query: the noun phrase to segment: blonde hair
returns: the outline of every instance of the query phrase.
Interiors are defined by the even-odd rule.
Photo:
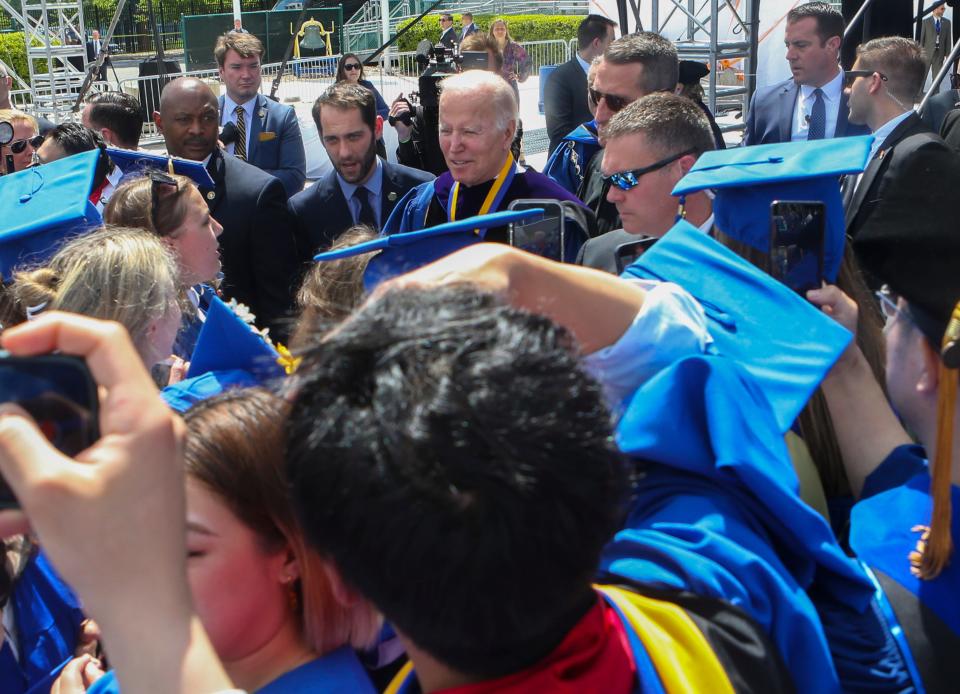
[[[338,323],[349,315],[365,298],[363,276],[372,254],[367,253],[332,261],[315,263],[306,274],[296,297],[297,306],[301,312],[296,327],[290,341],[291,348],[298,350],[307,347],[310,340],[316,333],[317,324],[321,322]],[[351,227],[337,238],[331,246],[330,250],[350,247],[377,237],[377,231],[361,224]]]
[[[105,227],[72,239],[58,251],[44,267],[15,272],[11,293],[21,309],[28,314],[41,310],[61,310],[121,323],[127,330],[141,353],[145,353],[147,329],[177,302],[177,274],[175,261],[166,247],[156,236],[142,229],[119,227]]]
[[[39,134],[39,126],[37,120],[29,114],[16,109],[0,109],[0,122],[7,122],[15,127],[18,125],[29,125],[35,133]]]
[[[152,232],[161,237],[176,236],[175,232],[184,224],[192,181],[188,177],[176,174],[171,176],[177,183],[176,189],[162,197],[156,198],[153,193],[153,182],[149,176],[138,177],[132,180],[123,182],[112,194],[103,215],[104,222],[111,225],[142,228]]]

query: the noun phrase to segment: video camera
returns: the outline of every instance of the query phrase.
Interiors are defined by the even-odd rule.
[[[442,44],[433,44],[425,38],[417,45],[416,54],[416,60],[423,74],[454,74],[459,71],[459,66],[462,62],[462,58],[456,48],[449,48]]]

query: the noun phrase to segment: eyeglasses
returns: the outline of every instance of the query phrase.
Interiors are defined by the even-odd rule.
[[[875,295],[879,302],[882,313],[887,320],[889,322],[901,315],[903,312],[898,305],[898,295],[887,285],[883,285],[880,290],[876,291]]]
[[[12,141],[9,146],[12,153],[19,154],[23,152],[28,144],[34,149],[38,149],[45,139],[42,135],[38,135],[31,138],[26,138]]]
[[[176,193],[179,188],[177,180],[167,174],[160,171],[151,171],[149,175],[151,182],[151,205],[150,214],[151,222],[156,232],[161,235],[166,235],[159,229],[158,216],[160,202],[165,199]]]
[[[624,191],[629,191],[638,185],[640,178],[644,175],[663,168],[684,156],[689,154],[693,154],[696,150],[692,148],[658,161],[646,167],[624,172],[619,172],[603,177],[604,184],[612,184]]]
[[[601,99],[606,100],[607,108],[614,113],[618,112],[628,106],[632,101],[623,97],[606,94],[592,88],[588,88],[588,95],[595,105],[599,105]]]
[[[353,63],[351,64],[345,64],[343,67],[344,70],[348,70],[351,71],[356,70],[360,70],[362,66],[358,63]]]
[[[879,76],[882,81],[888,81],[888,77],[883,73],[877,71],[865,70],[850,70],[844,72],[844,87],[850,87],[857,78],[864,77],[869,77],[875,74]]]

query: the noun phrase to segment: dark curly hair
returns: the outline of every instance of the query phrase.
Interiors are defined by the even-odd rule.
[[[395,289],[366,304],[307,353],[299,370],[287,432],[289,479],[308,539],[337,565],[345,580],[372,601],[399,630],[446,665],[475,676],[496,677],[526,667],[548,654],[597,599],[590,586],[602,548],[622,521],[629,487],[628,466],[616,448],[600,386],[581,370],[571,335],[545,318],[504,305],[498,298],[467,285],[437,289]]]

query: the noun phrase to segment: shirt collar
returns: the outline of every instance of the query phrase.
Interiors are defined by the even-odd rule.
[[[582,58],[579,53],[575,53],[576,58],[578,62],[584,71],[585,73],[589,73],[590,63]]]
[[[821,87],[824,97],[827,101],[834,102],[839,102],[843,88],[844,71],[840,70],[836,76],[829,82]],[[813,98],[812,95],[816,87],[809,85],[800,85],[801,94],[804,101]]]
[[[228,96],[224,94],[224,105],[221,124],[230,121],[236,108],[238,105]],[[252,119],[254,110],[257,100],[256,96],[245,103],[241,105],[248,117]]]
[[[874,141],[871,148],[871,159],[880,150],[886,140],[893,130],[911,115],[914,111],[908,110],[888,121],[874,132]]]
[[[361,185],[378,198],[382,189],[383,175],[382,163],[378,155],[375,164],[375,169],[369,180]],[[337,180],[345,199],[349,201],[353,196],[360,185],[348,182],[338,173],[336,173]]]

